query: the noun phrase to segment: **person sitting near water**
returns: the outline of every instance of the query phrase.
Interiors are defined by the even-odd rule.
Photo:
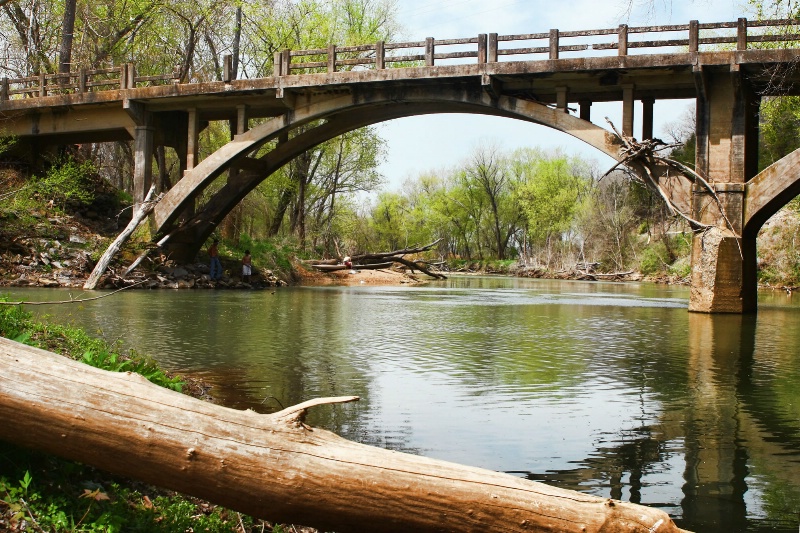
[[[351,257],[349,256],[345,256],[342,261],[344,265],[348,268],[352,268],[352,264]]]
[[[246,250],[241,262],[242,262],[242,281],[246,283],[250,283],[250,277],[252,273],[252,261],[250,251]]]
[[[210,258],[210,271],[209,276],[212,281],[219,280],[222,276],[222,266],[219,257],[218,248],[219,240],[214,238],[213,242],[208,251]]]

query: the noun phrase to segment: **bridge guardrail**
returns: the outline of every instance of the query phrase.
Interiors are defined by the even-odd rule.
[[[624,25],[606,29],[567,31],[552,29],[547,32],[515,35],[481,34],[474,38],[438,40],[430,37],[423,41],[396,43],[379,42],[369,45],[339,47],[332,45],[325,49],[301,50],[284,50],[274,55],[274,76],[290,75],[295,73],[334,72],[347,68],[360,67],[383,69],[392,64],[419,63],[415,66],[435,66],[437,61],[470,58],[476,58],[478,63],[492,63],[500,61],[500,57],[521,56],[523,60],[540,55],[532,59],[560,59],[562,53],[593,51],[616,51],[619,56],[630,56],[632,49],[663,48],[683,48],[690,53],[703,51],[702,47],[734,45],[736,50],[744,50],[768,43],[791,43],[792,47],[800,46],[800,20],[785,19],[754,21],[741,18],[734,22],[700,23],[695,20],[687,24],[631,27]],[[617,36],[614,41],[585,42],[604,36]],[[452,50],[454,45],[462,46],[460,51],[440,52],[443,47]],[[648,39],[632,40],[633,35],[654,35]],[[503,48],[501,43],[510,43],[517,46]],[[471,48],[463,50],[465,44]],[[312,60],[302,61],[310,56]],[[343,59],[339,55],[350,56]]]
[[[0,83],[0,100],[7,100],[17,98],[33,98],[59,94],[85,93],[100,90],[137,88],[149,84],[179,83],[179,75],[177,71],[170,74],[151,76],[138,76],[135,67],[131,62],[118,67],[98,69],[81,69],[76,72],[49,74],[41,74],[34,76],[22,78],[1,78]]]
[[[572,31],[551,30],[540,33],[505,35],[493,33],[467,38],[438,40],[430,37],[422,41],[387,43],[382,41],[372,44],[349,46],[330,45],[326,48],[303,50],[286,49],[275,53],[273,75],[277,77],[301,73],[320,73],[362,68],[379,70],[400,66],[435,66],[437,62],[475,58],[477,63],[495,63],[506,57],[522,60],[560,59],[562,53],[594,51],[603,52],[616,50],[618,56],[629,56],[634,49],[679,48],[688,53],[702,52],[704,46],[735,46],[735,50],[745,50],[771,43],[800,48],[800,19],[786,19],[755,21],[739,18],[736,22],[701,23],[693,19],[688,24],[632,27],[621,25],[616,28]],[[33,98],[56,94],[81,93],[109,88],[116,89],[132,89],[149,84],[180,83],[179,72],[154,76],[136,76],[134,64],[126,64],[119,67],[71,72],[67,74],[41,74],[33,77],[0,80],[0,101],[16,98]],[[231,57],[225,55],[223,81],[232,81]],[[636,35],[649,35],[646,39],[632,40]],[[600,39],[607,36],[617,36],[614,40]]]

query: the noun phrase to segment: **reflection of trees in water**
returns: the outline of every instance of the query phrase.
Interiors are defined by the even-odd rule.
[[[604,480],[606,483],[599,485],[609,487],[608,497],[642,504],[641,495],[645,474],[666,460],[668,454],[672,454],[665,442],[651,435],[651,428],[644,426],[631,431],[619,445],[597,448],[595,456],[579,462],[577,468],[551,471],[544,473],[522,472],[510,472],[516,474],[521,474],[528,479],[542,482],[577,491],[585,491],[587,486],[598,487],[598,480]],[[629,473],[627,485],[621,480]],[[629,490],[629,495],[623,494],[623,489],[627,486]]]
[[[755,317],[691,315],[689,323],[689,358],[682,373],[685,386],[680,396],[673,392],[662,396],[676,401],[666,401],[657,425],[636,427],[620,433],[614,445],[597,447],[593,456],[576,462],[576,468],[541,473],[515,472],[531,479],[575,490],[598,487],[600,479],[611,497],[670,509],[670,502],[647,501],[647,475],[657,471],[677,453],[683,453],[685,464],[680,526],[694,531],[795,530],[800,492],[795,482],[800,478],[800,446],[798,420],[782,415],[786,411],[779,398],[770,392],[770,385],[780,382],[780,364],[771,370],[769,381],[757,366],[770,366],[769,354],[757,351]],[[746,497],[747,490],[758,488],[759,510],[749,510],[766,514],[766,519],[753,520],[749,518]],[[665,391],[676,384],[664,379],[659,369],[658,380]],[[644,370],[629,361],[628,370],[634,373]],[[752,380],[756,372],[761,376],[757,383]],[[629,498],[625,498],[624,489],[629,489]],[[748,488],[748,481],[759,485]],[[800,334],[794,325],[793,336]]]

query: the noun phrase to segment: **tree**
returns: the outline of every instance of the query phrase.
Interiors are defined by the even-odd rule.
[[[475,189],[475,193],[483,195],[489,208],[490,231],[493,237],[493,249],[497,258],[502,260],[507,258],[507,249],[509,242],[516,231],[522,215],[512,200],[514,185],[506,160],[500,155],[499,150],[496,146],[479,148],[473,156],[470,162],[464,169],[464,176],[466,185]]]
[[[58,73],[70,73],[73,37],[75,21],[77,0],[65,0],[65,6],[62,27],[62,37],[60,47],[59,62]]]
[[[532,242],[545,246],[547,257],[546,263],[549,267],[552,261],[555,242],[564,240],[573,228],[581,201],[588,190],[590,184],[588,164],[579,159],[571,159],[564,156],[546,157],[537,151],[523,150],[518,153],[516,167],[521,176],[517,196],[522,211],[526,218],[528,234]]]

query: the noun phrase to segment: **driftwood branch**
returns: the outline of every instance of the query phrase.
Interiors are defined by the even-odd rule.
[[[38,349],[0,338],[0,421],[0,438],[91,465],[100,469],[192,495],[259,518],[288,523],[300,523],[330,531],[413,532],[519,532],[541,531],[571,533],[673,533],[680,532],[666,513],[659,510],[562,489],[505,474],[349,442],[329,432],[297,423],[303,411],[320,403],[351,401],[353,396],[307,402],[272,415],[228,409],[155,386],[137,374],[108,372]]]
[[[101,277],[105,272],[110,262],[125,242],[152,210],[160,199],[161,195],[154,200],[155,190],[155,184],[150,189],[146,197],[133,216],[130,222],[123,231],[111,244],[98,262],[91,274],[83,286],[84,289],[91,290],[95,288]]]
[[[111,296],[119,292],[130,289],[149,280],[142,280],[130,285],[99,296],[94,297],[74,299],[55,301],[18,301],[12,302],[0,301],[0,305],[12,306],[25,305],[55,305],[81,303],[97,300]]]
[[[678,216],[686,220],[694,231],[706,231],[713,227],[697,220],[675,206],[667,192],[661,187],[656,178],[657,168],[677,171],[678,175],[694,184],[698,184],[713,198],[726,225],[736,235],[735,229],[728,217],[720,199],[714,187],[702,176],[697,172],[676,160],[658,155],[658,151],[670,147],[658,139],[650,139],[639,142],[635,138],[624,135],[618,131],[612,122],[606,116],[606,121],[623,144],[624,148],[621,152],[621,159],[600,178],[605,177],[621,165],[637,168],[640,172],[634,175],[647,187],[659,195],[672,216]],[[740,255],[744,255],[741,246],[737,239]]]
[[[386,252],[353,255],[351,259],[354,264],[354,269],[359,264],[364,265],[375,264],[387,262],[396,262],[402,264],[407,267],[421,272],[431,277],[438,279],[447,279],[445,275],[433,271],[420,262],[408,260],[403,257],[404,255],[420,253],[430,250],[442,240],[439,239],[427,245],[419,247],[412,247]],[[334,265],[340,263],[340,259],[311,261],[310,265]]]

